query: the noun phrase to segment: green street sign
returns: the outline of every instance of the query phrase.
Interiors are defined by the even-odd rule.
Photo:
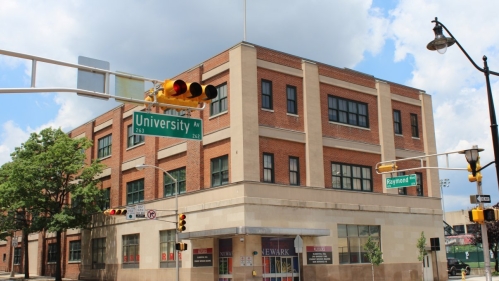
[[[410,175],[399,176],[397,177],[386,178],[386,188],[400,188],[405,187],[416,186],[417,184],[417,178],[415,174]]]
[[[133,113],[132,130],[133,134],[142,135],[148,135],[162,137],[167,137],[178,138],[202,141],[202,120],[200,119],[152,113],[138,111]]]

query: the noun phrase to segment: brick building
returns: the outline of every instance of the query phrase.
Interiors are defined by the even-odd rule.
[[[134,104],[124,104],[71,131],[72,138],[86,137],[94,141],[93,149],[86,151],[88,159],[100,159],[107,167],[100,176],[109,207],[114,208],[141,204],[157,212],[158,220],[96,216],[91,230],[69,231],[63,236],[64,277],[103,280],[176,280],[174,249],[176,218],[170,210],[175,208],[174,183],[161,170],[167,171],[178,180],[179,190],[178,200],[179,212],[186,214],[187,230],[178,235],[189,247],[180,254],[180,280],[300,280],[348,280],[371,280],[371,266],[363,256],[362,246],[370,235],[380,242],[384,263],[374,269],[379,280],[421,280],[421,274],[440,280],[447,279],[445,252],[429,252],[422,272],[415,245],[423,230],[427,239],[438,236],[443,242],[442,217],[438,172],[417,169],[418,186],[388,190],[384,184],[386,175],[377,175],[375,165],[380,161],[435,154],[436,149],[431,97],[423,91],[381,80],[369,75],[316,62],[248,43],[242,42],[176,77],[186,81],[216,85],[219,95],[205,110],[192,112],[192,117],[203,119],[203,141],[133,135],[131,128],[133,112],[145,109]],[[30,235],[30,272],[47,275],[51,273],[51,233]],[[8,268],[11,254],[10,241],[0,243],[1,267]],[[293,243],[298,235],[303,241],[302,253],[297,253]],[[138,171],[135,167],[142,164],[155,166]],[[400,168],[411,167],[415,162],[401,162]],[[436,159],[428,158],[428,163],[435,167]]]

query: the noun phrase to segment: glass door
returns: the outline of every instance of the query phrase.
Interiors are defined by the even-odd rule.
[[[266,256],[262,257],[263,269],[263,281],[299,281],[299,272],[298,257],[280,256]]]

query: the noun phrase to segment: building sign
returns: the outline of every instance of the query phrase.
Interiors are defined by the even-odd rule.
[[[297,256],[294,245],[294,238],[289,238],[267,237],[262,237],[262,256]]]
[[[318,264],[332,264],[332,247],[330,246],[308,246],[306,247],[307,257],[307,264],[311,265]]]
[[[204,248],[202,249],[193,249],[193,267],[198,267],[213,266],[213,249],[211,248]]]

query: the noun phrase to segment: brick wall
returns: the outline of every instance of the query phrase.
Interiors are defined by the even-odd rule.
[[[326,84],[321,84],[320,86],[322,129],[324,136],[373,144],[379,144],[378,108],[376,96],[365,94],[350,90]],[[330,123],[328,113],[328,97],[329,95],[338,97],[358,102],[366,103],[368,106],[368,116],[369,128],[358,127],[336,123]]]
[[[299,77],[289,75],[261,68],[258,68],[257,77],[258,81],[258,105],[259,109],[262,108],[262,101],[261,97],[262,93],[261,88],[261,83],[262,79],[267,80],[272,82],[272,98],[273,112],[263,110],[259,110],[259,124],[261,125],[304,132],[303,91],[303,79]],[[287,96],[286,89],[288,85],[296,87],[297,93],[297,104],[298,116],[287,114]]]
[[[399,102],[392,100],[392,108],[395,110],[400,110],[401,115],[402,129],[402,135],[395,135],[395,147],[398,149],[403,149],[424,152],[423,138],[422,131],[422,118],[421,107],[404,103]],[[418,122],[419,138],[414,138],[412,137],[410,113],[417,114]]]
[[[299,169],[300,185],[304,186],[306,183],[305,149],[305,144],[263,137],[260,137],[260,142],[259,146],[260,150],[260,179],[263,183],[263,153],[270,153],[274,154],[274,167],[275,183],[280,184],[290,184],[289,167],[289,157],[291,156],[299,158]]]
[[[325,184],[326,188],[332,188],[332,173],[331,162],[348,164],[362,166],[367,166],[371,167],[372,183],[373,192],[382,193],[383,191],[383,187],[382,176],[376,174],[375,167],[376,163],[380,162],[380,155],[356,151],[345,150],[336,148],[324,147],[324,166]]]

